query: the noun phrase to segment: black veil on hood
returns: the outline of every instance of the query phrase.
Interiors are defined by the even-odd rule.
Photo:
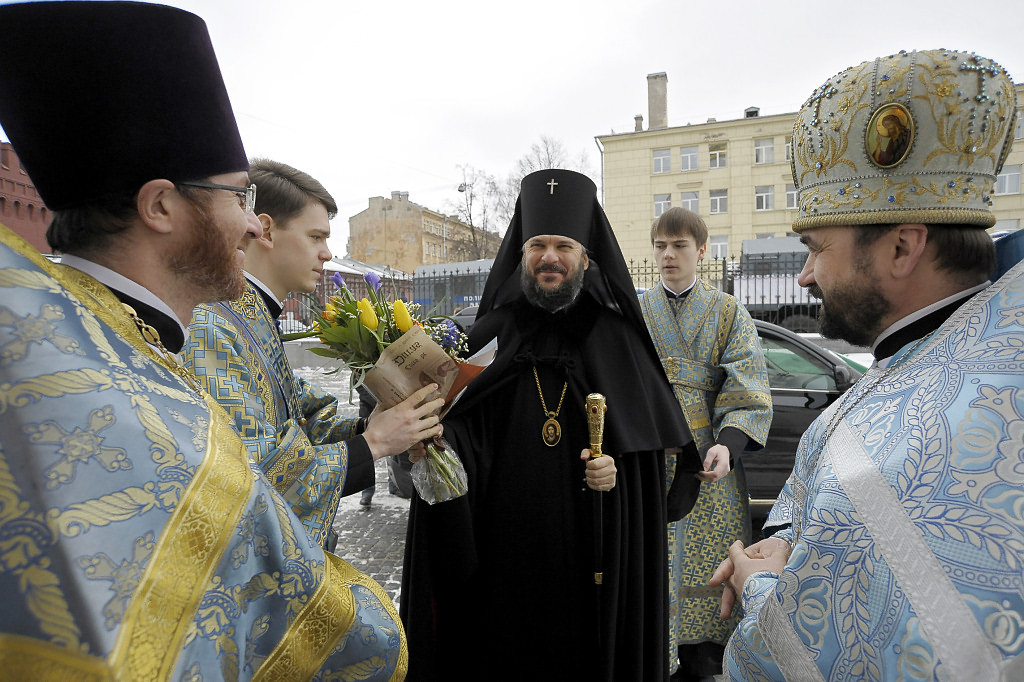
[[[526,240],[539,234],[557,234],[575,239],[585,247],[590,258],[599,264],[600,278],[586,277],[584,287],[600,302],[643,330],[653,356],[657,357],[646,330],[636,291],[621,251],[607,218],[596,196],[596,185],[586,176],[573,171],[558,169],[547,169],[532,173],[524,178],[514,214],[488,277],[477,314],[478,321],[490,311],[508,304],[522,296],[519,271],[522,257],[522,246]]]

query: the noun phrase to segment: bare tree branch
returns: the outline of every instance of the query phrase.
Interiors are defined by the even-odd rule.
[[[547,168],[560,168],[576,171],[593,178],[587,150],[583,149],[576,155],[571,157],[562,141],[542,134],[540,140],[532,144],[529,151],[517,160],[512,172],[503,177],[497,177],[468,165],[459,166],[463,176],[463,184],[459,186],[465,188],[461,202],[453,208],[459,218],[467,224],[492,233],[503,234],[514,214],[522,179],[530,173]],[[466,245],[466,252],[482,253],[476,241]]]

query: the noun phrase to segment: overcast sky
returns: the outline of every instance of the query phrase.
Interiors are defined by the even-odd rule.
[[[745,107],[759,106],[763,115],[794,112],[820,82],[848,66],[902,49],[946,48],[976,51],[1001,63],[1019,83],[1024,77],[1024,12],[1015,0],[910,0],[888,3],[696,0],[518,0],[514,3],[485,0],[173,0],[168,3],[200,14],[209,26],[248,155],[272,157],[313,174],[336,197],[340,207],[330,244],[336,256],[346,255],[349,217],[367,208],[368,198],[406,190],[412,202],[447,212],[459,198],[460,163],[503,176],[542,134],[561,140],[573,156],[585,150],[596,175],[601,167],[594,136],[632,130],[636,113],[648,120],[646,74],[668,73],[668,125],[740,118]]]

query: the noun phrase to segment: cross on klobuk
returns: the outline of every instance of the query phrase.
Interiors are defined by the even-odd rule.
[[[839,91],[828,82],[820,88],[818,92],[807,101],[804,106],[808,106],[814,103],[815,109],[815,113],[810,125],[817,125],[820,118],[820,108],[824,99],[829,99]]]
[[[553,195],[555,186],[559,185],[558,184],[553,178],[547,183],[546,183],[550,188],[550,195]]]
[[[986,74],[994,77],[998,75],[998,70],[993,66],[981,63],[978,55],[971,55],[970,59],[973,63],[962,62],[960,66],[960,71],[975,71],[979,79],[979,94],[974,98],[979,102],[986,101],[988,97],[985,92],[986,80]]]

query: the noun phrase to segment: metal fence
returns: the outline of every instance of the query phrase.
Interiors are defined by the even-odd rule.
[[[697,275],[708,284],[736,296],[753,317],[785,326],[796,331],[814,331],[819,302],[798,284],[797,277],[807,256],[803,253],[754,253],[732,258],[703,259],[698,265]],[[481,267],[461,268],[457,267],[414,276],[411,281],[385,282],[382,291],[390,292],[397,285],[400,297],[422,305],[422,314],[453,315],[457,310],[479,303],[490,269]],[[660,276],[656,262],[650,259],[628,261],[627,266],[638,293],[658,284]],[[326,279],[316,293],[324,300],[333,292],[334,283]],[[350,287],[357,291],[362,281],[353,281]],[[296,317],[305,321],[308,315]]]
[[[428,274],[415,275],[412,282],[412,301],[421,305],[423,314],[452,315],[458,310],[479,303],[490,270],[486,268],[471,268],[461,269],[457,267],[450,270],[444,269]]]
[[[314,317],[314,309],[338,292],[339,288],[328,272],[323,272],[311,298],[307,295],[294,293],[285,300],[282,316],[279,322],[284,333],[307,331],[312,324]],[[380,294],[390,301],[397,297],[407,301],[410,300],[413,288],[412,281],[406,276],[393,278],[386,275],[382,278]],[[342,272],[341,277],[346,287],[358,297],[365,295],[365,283],[362,275]]]
[[[795,331],[808,332],[816,330],[816,319],[820,303],[797,281],[807,255],[799,252],[745,254],[741,258],[707,259],[698,263],[697,275],[709,285],[736,296],[754,318],[778,324]],[[644,259],[640,261],[629,260],[628,268],[638,292],[654,286],[661,280],[656,261]]]
[[[730,275],[738,266],[738,262],[734,259],[706,259],[698,262],[697,276],[711,286],[731,293],[731,279]],[[629,260],[626,264],[635,286],[639,292],[655,286],[661,279],[657,263],[651,259]]]

